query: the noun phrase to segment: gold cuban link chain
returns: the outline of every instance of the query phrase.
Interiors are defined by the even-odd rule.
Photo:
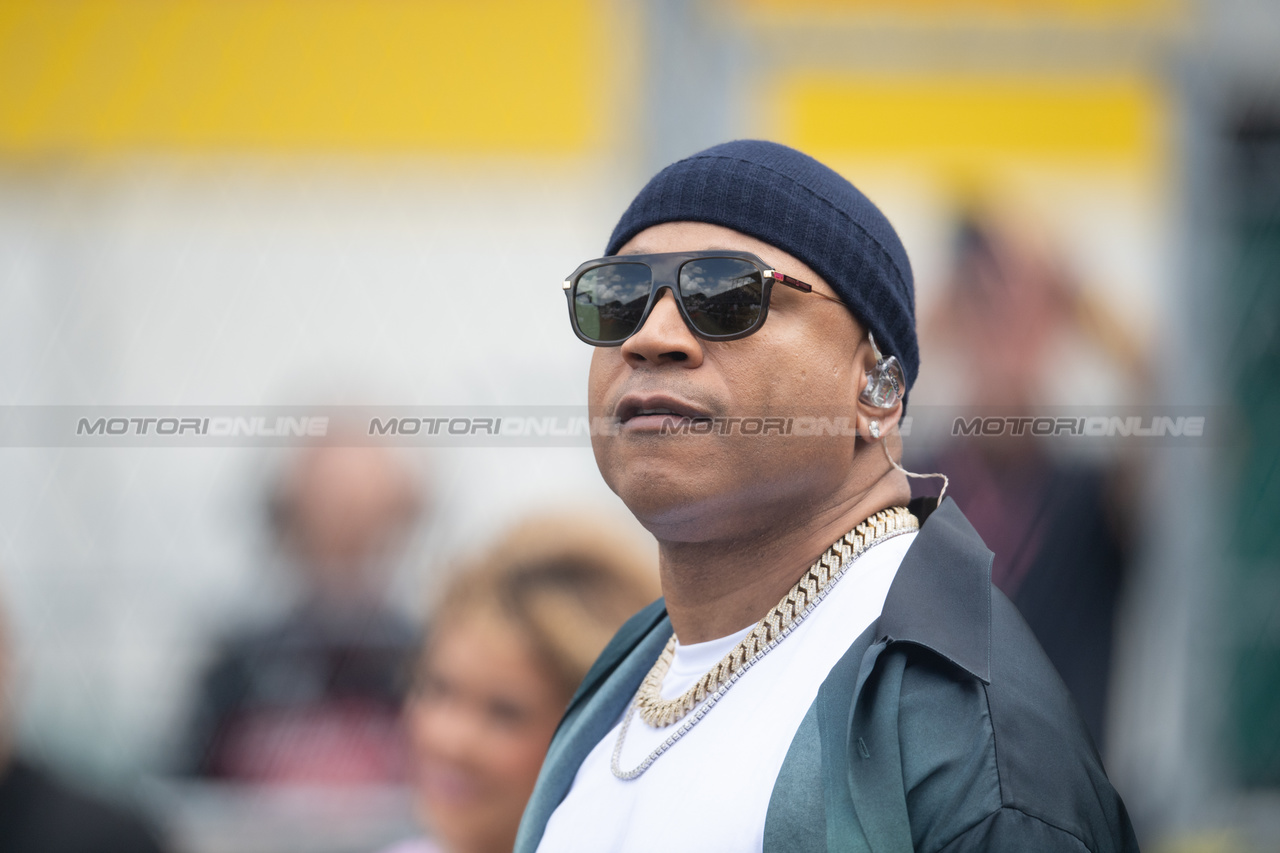
[[[800,620],[825,593],[826,589],[849,561],[859,556],[873,543],[888,535],[919,528],[919,522],[904,506],[887,508],[870,517],[835,542],[807,571],[779,603],[756,625],[754,629],[692,687],[676,698],[668,700],[661,697],[661,686],[673,660],[677,641],[674,633],[636,693],[635,706],[643,720],[652,728],[663,728],[678,722],[742,671],[750,661],[770,649],[792,625]]]

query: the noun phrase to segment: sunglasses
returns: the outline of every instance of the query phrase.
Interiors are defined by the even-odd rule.
[[[670,288],[683,321],[698,337],[713,341],[727,341],[745,337],[757,331],[766,320],[772,286],[777,283],[842,304],[842,300],[813,290],[812,286],[773,270],[755,254],[740,251],[716,250],[708,251],[613,256],[585,262],[563,283],[573,330],[580,339],[595,346],[619,346],[641,328],[657,301],[661,288]]]

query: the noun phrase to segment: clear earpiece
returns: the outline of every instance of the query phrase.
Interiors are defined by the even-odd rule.
[[[901,397],[906,381],[900,364],[895,356],[883,357],[872,335],[869,331],[868,338],[876,358],[876,364],[866,375],[868,382],[859,398],[864,402],[878,408],[891,408]]]
[[[860,397],[863,402],[878,408],[890,408],[901,398],[902,390],[905,386],[905,378],[900,364],[895,356],[883,357],[872,335],[869,331],[868,338],[876,358],[876,365],[866,374],[868,382]],[[872,437],[880,442],[884,453],[891,466],[910,478],[941,478],[944,482],[937,501],[941,502],[949,485],[949,479],[945,474],[937,473],[922,474],[908,471],[891,457],[886,441],[880,439],[879,422],[872,420],[869,427]]]

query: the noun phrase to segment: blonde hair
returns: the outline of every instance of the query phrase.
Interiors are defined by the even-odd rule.
[[[534,516],[512,528],[486,551],[469,561],[445,589],[428,624],[428,648],[433,633],[446,629],[450,620],[486,610],[514,627],[527,641],[531,652],[555,679],[567,700],[609,640],[626,619],[659,596],[656,568],[629,534],[591,515]]]

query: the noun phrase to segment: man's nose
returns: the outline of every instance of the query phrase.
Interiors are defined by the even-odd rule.
[[[687,367],[697,367],[702,361],[702,344],[685,323],[670,288],[663,288],[656,302],[641,328],[621,345],[623,357],[630,363],[636,365],[643,363],[658,364],[677,362]]]

